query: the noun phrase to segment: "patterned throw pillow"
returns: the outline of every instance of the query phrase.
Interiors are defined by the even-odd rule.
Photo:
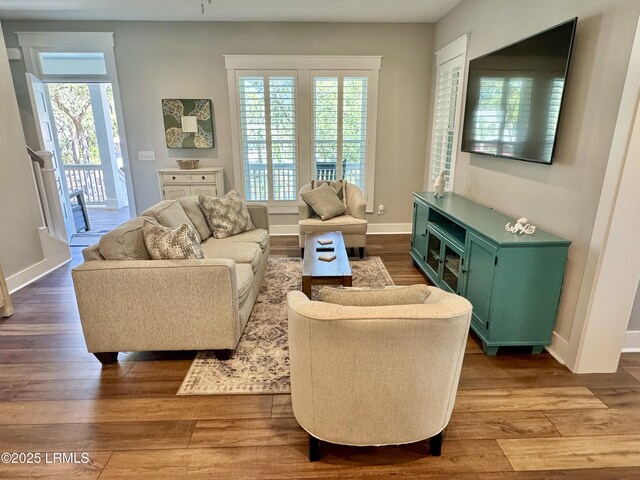
[[[200,205],[214,237],[218,239],[225,238],[247,231],[255,229],[245,202],[234,189],[221,198],[210,197],[201,195],[198,198]]]
[[[152,259],[157,260],[173,260],[196,259],[204,259],[205,257],[195,232],[189,225],[185,224],[173,228],[162,226],[155,222],[146,220],[144,223],[143,229],[144,241]]]

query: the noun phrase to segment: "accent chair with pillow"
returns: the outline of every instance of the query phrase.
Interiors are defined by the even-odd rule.
[[[456,396],[471,318],[472,305],[462,297],[424,284],[408,287],[395,287],[376,290],[323,288],[320,292],[321,301],[312,301],[300,291],[289,292],[287,297],[291,388],[293,412],[299,424],[309,433],[310,459],[314,461],[320,458],[320,441],[353,446],[376,446],[405,444],[430,439],[430,455],[439,456],[441,452],[442,433],[450,419]]]
[[[248,205],[234,192],[230,192],[222,199],[199,198],[195,196],[163,201],[104,235],[99,243],[83,250],[84,263],[73,269],[72,273],[80,317],[87,348],[103,363],[113,363],[121,351],[182,350],[215,350],[219,359],[226,359],[236,347],[253,307],[265,274],[269,254],[268,211],[265,205]],[[220,238],[211,233],[212,222]],[[215,220],[214,214],[224,218],[222,222]]]
[[[366,219],[366,199],[357,185],[344,181],[335,181],[327,182],[314,180],[313,182],[303,185],[299,193],[299,246],[303,257],[306,233],[340,231],[344,237],[345,248],[359,248],[360,258],[364,256],[368,223]]]

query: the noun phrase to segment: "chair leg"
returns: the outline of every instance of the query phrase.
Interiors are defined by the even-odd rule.
[[[304,254],[305,248],[300,248],[301,256],[303,258],[304,258]]]
[[[442,432],[440,432],[440,433],[430,438],[430,452],[431,456],[440,456],[441,454],[442,442]]]
[[[361,259],[364,258],[365,248],[366,247],[359,247],[359,255]]]
[[[309,457],[311,462],[319,461],[321,457],[320,452],[320,441],[312,435],[309,435]]]
[[[118,353],[119,352],[93,352],[94,356],[104,365],[107,364],[111,364],[117,361]]]

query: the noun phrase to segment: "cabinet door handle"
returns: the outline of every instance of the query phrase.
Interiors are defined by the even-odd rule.
[[[463,273],[463,274],[468,272],[468,270],[466,269],[461,269],[461,273]]]
[[[421,235],[422,237],[426,237],[426,233],[422,233]]]

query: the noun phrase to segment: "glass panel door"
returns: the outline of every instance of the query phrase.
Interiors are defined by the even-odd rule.
[[[445,243],[444,250],[445,253],[444,258],[444,267],[442,275],[442,280],[454,293],[458,293],[460,275],[461,255],[449,245]]]
[[[428,266],[432,269],[436,276],[440,277],[440,267],[441,259],[440,255],[442,243],[442,240],[431,231],[428,231],[427,250],[427,255],[426,262]]]

